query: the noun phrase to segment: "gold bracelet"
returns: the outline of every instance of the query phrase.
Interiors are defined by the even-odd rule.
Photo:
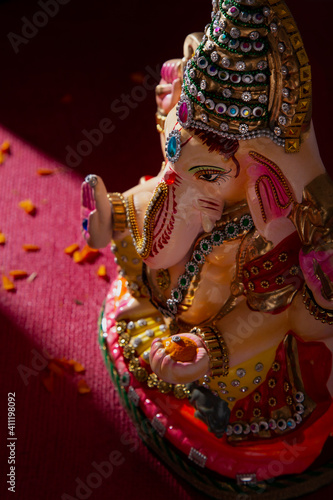
[[[166,117],[167,116],[163,115],[160,111],[157,111],[155,115],[156,123],[157,132],[162,133],[164,132]]]
[[[124,196],[120,193],[108,193],[107,196],[110,203],[111,203],[113,215],[113,228],[115,231],[119,231],[123,232],[127,226],[126,211]]]
[[[197,327],[193,328],[190,333],[192,333],[200,337],[205,346],[209,356],[210,360],[211,377],[213,378],[222,376],[224,377],[228,375],[229,371],[229,365],[228,350],[225,342],[222,335],[216,327],[217,326],[207,326],[201,328]]]
[[[316,303],[313,295],[311,291],[308,286],[304,283],[303,292],[303,302],[306,308],[313,317],[317,320],[327,324],[332,325],[333,323],[333,310],[327,310],[323,308]]]

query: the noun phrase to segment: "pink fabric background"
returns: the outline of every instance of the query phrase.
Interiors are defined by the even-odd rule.
[[[165,500],[171,498],[186,500],[204,498],[188,485],[168,471],[138,440],[134,427],[121,407],[104,365],[97,342],[97,319],[108,285],[95,275],[97,267],[104,262],[111,276],[115,271],[107,249],[94,264],[76,265],[62,250],[71,243],[81,242],[79,213],[81,181],[86,173],[94,172],[103,176],[110,190],[123,190],[135,183],[141,175],[155,173],[162,160],[153,118],[155,107],[152,92],[122,121],[110,111],[110,104],[124,92],[130,94],[148,65],[153,68],[168,58],[181,55],[184,34],[203,28],[202,19],[209,19],[210,1],[192,0],[190,16],[187,2],[171,1],[164,13],[166,27],[177,15],[180,21],[173,24],[173,39],[166,42],[161,21],[161,7],[152,2],[126,4],[98,1],[74,0],[60,7],[59,13],[15,55],[6,37],[9,31],[20,33],[22,15],[30,19],[39,8],[36,2],[14,0],[1,3],[2,86],[0,142],[10,139],[13,153],[0,168],[0,228],[7,236],[7,244],[0,248],[0,267],[3,273],[18,267],[39,274],[34,282],[19,281],[16,294],[0,291],[0,333],[1,337],[0,392],[0,498],[16,498],[22,500],[58,500],[65,493],[76,498],[76,477],[84,481],[95,470],[92,464],[107,461],[111,451],[118,450],[125,459],[88,497],[99,500],[140,498]],[[290,5],[302,30],[314,71],[315,96],[314,105],[315,122],[323,158],[328,168],[331,155],[327,131],[332,116],[331,87],[331,68],[326,64],[333,4],[322,1],[291,1]],[[91,395],[79,396],[74,385],[78,378],[67,376],[58,380],[54,394],[47,393],[42,383],[42,372],[31,375],[26,386],[17,370],[21,364],[32,369],[35,352],[43,354],[43,348],[58,357],[74,358],[86,366],[85,378],[92,389]],[[74,169],[64,168],[67,144],[75,147],[83,138],[82,129],[92,130],[105,116],[113,119],[117,128]],[[7,492],[6,404],[8,392],[16,392],[16,494]],[[38,207],[35,217],[28,216],[18,206],[18,201],[30,197]],[[62,168],[52,177],[40,177],[35,173],[38,167]],[[39,244],[40,253],[26,254],[20,246],[25,243]],[[333,492],[332,486],[319,493],[324,497]],[[313,27],[313,18],[322,20]],[[313,8],[321,14],[312,15]]]

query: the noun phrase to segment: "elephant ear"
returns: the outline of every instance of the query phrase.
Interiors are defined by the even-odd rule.
[[[279,167],[269,159],[256,152],[252,151],[248,154],[253,161],[249,166],[247,170],[248,181],[247,190],[247,197],[249,206],[257,229],[265,238],[272,240],[276,243],[295,230],[291,222],[287,218],[291,211],[296,200],[289,184]]]

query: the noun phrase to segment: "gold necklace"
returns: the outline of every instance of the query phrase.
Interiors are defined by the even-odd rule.
[[[132,236],[134,246],[139,256],[143,259],[147,258],[151,252],[153,241],[154,224],[156,215],[166,199],[168,194],[168,186],[163,180],[156,188],[150,201],[144,217],[142,237],[140,234],[136,217],[133,195],[129,196],[126,201],[126,214],[128,226]]]

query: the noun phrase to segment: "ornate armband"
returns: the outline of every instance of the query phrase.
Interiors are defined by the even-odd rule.
[[[317,320],[327,324],[332,325],[333,323],[333,310],[327,310],[323,308],[316,303],[313,294],[309,288],[305,283],[303,290],[303,302],[306,308],[313,317]]]
[[[227,376],[229,372],[229,367],[228,350],[222,335],[219,331],[215,326],[205,326],[201,328],[197,327],[192,329],[190,333],[192,333],[200,337],[205,346],[210,358],[210,362],[211,374],[212,378],[222,376]]]
[[[110,202],[112,207],[113,227],[114,230],[123,232],[127,228],[126,210],[124,196],[120,193],[108,193],[107,196]]]

